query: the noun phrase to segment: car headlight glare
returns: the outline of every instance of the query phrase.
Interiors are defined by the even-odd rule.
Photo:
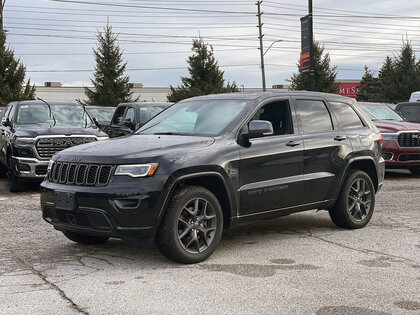
[[[148,164],[139,164],[125,165],[121,165],[117,166],[116,170],[114,175],[124,175],[132,177],[140,177],[151,176],[156,172],[158,165],[158,163],[152,163]]]
[[[398,138],[398,134],[396,133],[382,133],[382,136],[384,141],[395,140]]]
[[[53,160],[49,160],[47,168],[47,171],[49,174],[50,170],[51,172],[52,166],[54,162]]]

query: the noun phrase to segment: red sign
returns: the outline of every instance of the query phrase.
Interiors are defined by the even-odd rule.
[[[339,83],[339,90],[338,94],[344,96],[350,97],[352,98],[356,98],[356,95],[359,91],[360,93],[360,88],[356,88],[361,84],[359,83]]]

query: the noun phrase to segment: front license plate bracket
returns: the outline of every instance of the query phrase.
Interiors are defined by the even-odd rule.
[[[76,202],[75,193],[71,192],[55,191],[54,194],[54,204],[55,208],[66,210],[75,210],[76,208]]]

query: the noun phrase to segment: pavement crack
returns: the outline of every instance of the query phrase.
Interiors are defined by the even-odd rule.
[[[316,239],[321,241],[341,247],[347,249],[359,252],[366,254],[374,254],[381,255],[393,258],[400,259],[404,260],[404,261],[413,263],[417,263],[417,262],[405,257],[400,256],[387,253],[375,250],[361,248],[357,248],[346,245],[320,237],[315,235],[311,232],[307,231],[309,233],[305,233],[297,232],[296,230],[296,234],[305,235]]]
[[[68,302],[70,308],[79,313],[88,315],[89,313],[75,303],[71,298],[67,296],[63,290],[53,282],[48,280],[46,276],[36,269],[31,265],[27,262],[16,255],[12,253],[10,253],[20,264],[37,276],[46,284],[52,289],[56,291],[60,295],[62,299]]]

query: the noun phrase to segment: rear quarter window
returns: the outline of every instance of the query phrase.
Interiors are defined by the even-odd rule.
[[[355,111],[349,104],[340,102],[329,102],[330,106],[331,106],[340,126],[343,129],[347,129],[362,128],[365,126],[364,125],[358,114]]]
[[[324,102],[320,100],[296,100],[297,104],[298,111],[301,123],[301,128],[303,133],[307,134],[308,133],[325,132],[333,130],[331,116]]]

